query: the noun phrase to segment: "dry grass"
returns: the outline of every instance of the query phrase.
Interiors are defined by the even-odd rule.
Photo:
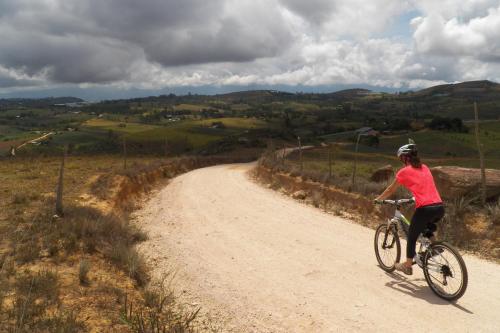
[[[374,218],[367,221],[379,221],[382,216],[380,211],[376,209],[371,199],[365,197],[357,193],[351,193],[338,188],[332,185],[314,181],[310,178],[295,177],[287,173],[281,172],[279,168],[269,169],[260,164],[256,170],[256,177],[276,190],[281,189],[285,192],[291,194],[301,191],[306,192],[306,201],[317,207],[323,208],[327,210],[333,210],[338,216],[342,212],[350,214],[359,214],[365,217],[363,220],[367,220],[365,216],[372,215]]]
[[[498,202],[490,204],[487,205],[487,209],[488,215],[490,219],[490,222],[492,226],[500,226],[500,199]]]
[[[66,164],[64,202],[65,213],[63,218],[53,218],[54,192],[60,162],[58,158],[26,158],[1,160],[0,171],[3,177],[0,183],[0,233],[4,236],[0,240],[0,331],[33,332],[77,332],[85,330],[126,332],[130,331],[145,332],[143,325],[152,319],[157,327],[170,327],[169,332],[187,332],[191,325],[191,313],[185,314],[174,306],[173,294],[163,294],[157,290],[140,291],[149,282],[148,269],[144,260],[134,248],[137,243],[146,239],[146,235],[128,221],[127,211],[121,209],[134,205],[134,200],[150,189],[159,180],[172,177],[195,168],[221,163],[248,161],[248,156],[191,157],[166,160],[135,158],[129,158],[129,168],[124,172],[121,157],[104,156],[88,157],[69,157]],[[126,323],[120,315],[125,293],[129,305],[134,303],[134,310]],[[105,200],[110,208],[105,214],[99,199]],[[93,193],[96,200],[88,202],[89,193]],[[85,329],[79,321],[85,317]],[[49,292],[47,280],[53,288]],[[97,202],[95,208],[88,205]]]
[[[89,280],[88,274],[91,268],[90,264],[88,260],[83,259],[83,260],[80,261],[79,268],[79,272],[78,277],[79,275],[79,281],[81,285],[88,285],[90,281]]]
[[[36,272],[26,271],[18,273],[12,283],[5,281],[3,285],[8,287],[13,295],[11,298],[12,305],[5,309],[4,315],[0,315],[0,330],[4,330],[10,332],[82,332],[86,327],[72,313],[68,314],[61,311],[60,304],[59,280],[58,276],[55,272],[47,270],[43,270]]]
[[[128,276],[136,281],[139,286],[144,286],[148,281],[149,277],[147,272],[147,268],[144,260],[137,250],[124,242],[119,242],[106,253],[107,257],[116,265],[127,273]]]
[[[125,298],[123,304],[121,315],[122,320],[127,323],[133,332],[142,333],[151,333],[174,332],[184,333],[197,331],[194,326],[193,323],[200,309],[193,311],[185,311],[179,305],[175,303],[175,297],[173,291],[171,290],[169,280],[165,278],[150,284],[143,292],[144,304],[138,306]]]

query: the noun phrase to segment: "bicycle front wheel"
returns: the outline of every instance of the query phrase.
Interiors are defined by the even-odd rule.
[[[376,257],[379,264],[382,269],[387,272],[393,272],[395,269],[395,263],[399,262],[401,254],[401,250],[400,241],[396,231],[393,227],[389,228],[388,229],[387,224],[381,224],[376,230],[374,242],[374,245]]]
[[[468,272],[464,261],[458,251],[446,242],[435,242],[430,246],[425,255],[423,267],[424,275],[429,286],[436,295],[446,300],[451,301],[457,300],[465,293],[468,282]]]

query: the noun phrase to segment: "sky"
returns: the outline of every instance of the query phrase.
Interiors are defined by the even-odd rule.
[[[0,0],[0,97],[34,97],[72,95],[90,100],[144,96],[165,93],[213,93],[253,89],[324,92],[354,87],[361,87],[381,91],[414,90],[439,84],[475,80],[500,81],[500,0],[209,0]]]

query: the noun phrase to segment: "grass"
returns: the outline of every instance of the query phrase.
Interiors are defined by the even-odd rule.
[[[409,137],[415,140],[419,148],[420,155],[423,162],[430,166],[447,165],[478,168],[479,164],[475,140],[473,133],[452,133],[437,131],[425,130],[409,134],[380,137],[380,147],[369,147],[360,143],[358,157],[359,162],[357,173],[361,178],[367,179],[376,169],[388,164],[392,165],[396,171],[402,164],[396,158],[395,151],[402,145],[407,143]],[[487,168],[500,168],[500,122],[493,121],[481,124],[481,140],[485,148],[485,164]],[[352,172],[355,156],[353,143],[341,143],[333,153],[334,163],[333,167],[335,176],[348,177]],[[328,173],[328,151],[332,148],[317,148],[303,152],[304,169]],[[290,163],[298,164],[298,152],[290,155]]]
[[[489,204],[488,203],[487,208],[488,216],[490,220],[491,225],[496,226],[500,226],[500,200],[495,203]]]
[[[144,260],[136,250],[125,243],[118,243],[113,246],[106,255],[110,260],[127,273],[129,277],[135,280],[139,286],[144,286],[148,281],[149,277],[147,273],[147,269]]]
[[[28,328],[40,328],[44,326],[44,314],[59,303],[59,288],[57,275],[53,271],[41,270],[43,271],[33,273],[29,271],[22,273],[17,276],[13,286],[15,294],[12,307],[8,310],[8,317],[10,318],[15,331],[24,331]]]
[[[60,158],[21,158],[0,160],[0,171],[2,178],[0,185],[0,287],[0,331],[76,332],[85,330],[78,319],[78,308],[85,308],[88,314],[100,319],[92,324],[99,332],[108,329],[118,319],[119,307],[113,299],[113,295],[98,290],[99,285],[106,283],[125,292],[132,293],[133,279],[128,278],[129,272],[144,284],[145,277],[133,256],[122,269],[117,270],[108,254],[118,244],[131,248],[146,236],[139,230],[130,225],[125,217],[104,215],[95,209],[78,206],[82,193],[90,191],[88,180],[99,174],[117,172],[122,170],[122,159],[112,156],[76,157],[67,158],[65,177],[65,217],[61,219],[52,219],[54,203],[53,198]],[[92,273],[99,277],[99,283],[86,284],[86,295],[75,294],[81,281],[89,282],[89,275],[84,261],[79,265],[79,258],[84,256],[93,258]],[[88,304],[93,304],[100,299],[110,299],[101,308],[106,310],[88,309]],[[142,165],[154,159],[131,157],[130,162]],[[63,301],[48,297],[45,293],[53,295],[64,295]],[[31,294],[29,291],[31,280],[33,284]],[[59,271],[56,278],[52,272]],[[53,287],[50,291],[48,280]],[[76,264],[70,262],[76,258]]]
[[[249,129],[264,128],[269,126],[269,124],[261,119],[251,118],[217,118],[215,119],[209,119],[194,121],[193,124],[197,126],[211,126],[213,122],[220,122],[224,124],[226,128],[233,129],[245,129],[243,130]]]
[[[111,130],[121,134],[132,134],[152,130],[158,128],[159,126],[137,123],[128,123],[97,118],[91,119],[82,124],[86,127],[95,128],[105,131]]]
[[[183,104],[175,105],[174,108],[177,111],[191,111],[198,112],[202,110],[207,108],[208,107],[204,105],[190,104],[185,103]]]
[[[137,123],[127,123],[125,127],[123,122],[101,119],[93,119],[86,122],[83,131],[89,133],[94,130],[95,135],[104,135],[110,131],[118,135],[126,137],[131,148],[138,151],[150,149],[151,147],[156,146],[158,151],[164,151],[165,140],[169,146],[171,151],[176,150],[197,149],[202,148],[219,141],[226,137],[243,134],[248,130],[267,128],[267,123],[261,120],[250,118],[216,118],[218,119],[194,120],[185,120],[173,123],[163,126],[150,125]],[[72,136],[84,140],[91,140],[91,135],[83,138],[83,134],[65,134],[66,141],[70,140]],[[222,122],[225,128],[212,128],[212,122]]]
[[[176,304],[174,295],[169,284],[165,283],[165,277],[159,281],[150,284],[144,291],[143,295],[145,301],[144,306],[137,306],[125,297],[121,313],[121,319],[131,328],[132,332],[142,333],[147,332],[155,333],[168,332],[188,333],[197,331],[193,323],[199,313],[200,309],[193,311],[187,311],[181,308]]]
[[[121,332],[133,331],[144,332],[140,327],[151,320],[168,331],[189,332],[194,318],[191,312],[181,313],[174,301],[157,291],[147,288],[149,280],[148,267],[135,245],[148,237],[129,221],[126,211],[114,206],[109,215],[82,202],[87,194],[97,191],[109,203],[123,201],[125,208],[133,206],[133,198],[149,189],[155,181],[180,174],[191,169],[216,163],[240,161],[246,156],[238,152],[231,156],[205,157],[189,157],[169,160],[131,157],[128,169],[124,171],[121,157],[100,155],[90,157],[78,156],[69,156],[66,162],[64,201],[65,215],[61,218],[54,218],[54,191],[60,163],[60,158],[30,157],[1,160],[0,171],[3,177],[0,187],[0,259],[0,331],[33,331],[81,332],[85,330],[106,331],[110,329]],[[124,294],[128,295],[128,304],[134,303],[132,316],[125,320],[119,318]],[[123,180],[122,187],[125,191],[109,191],[110,187],[115,186],[113,175]],[[89,319],[83,327],[81,321],[82,310]],[[96,182],[96,189],[91,184],[102,177],[108,181]],[[51,281],[53,289],[49,291],[47,281]],[[58,296],[51,298],[44,294],[49,293]],[[112,193],[121,193],[116,198]]]
[[[90,270],[91,267],[89,261],[85,259],[84,259],[80,261],[79,268],[79,280],[81,285],[88,285],[89,283],[89,279],[88,274]]]

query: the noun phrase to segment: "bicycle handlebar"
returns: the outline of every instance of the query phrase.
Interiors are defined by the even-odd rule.
[[[415,199],[413,198],[409,198],[411,199],[406,199],[388,200],[381,200],[383,201],[377,200],[376,199],[375,204],[387,204],[396,206],[401,205],[407,204],[411,204],[415,202]]]

